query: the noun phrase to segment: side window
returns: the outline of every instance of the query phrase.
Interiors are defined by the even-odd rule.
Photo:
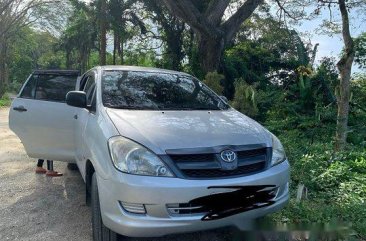
[[[36,82],[36,78],[33,76],[31,76],[24,86],[23,90],[20,95],[21,98],[29,98],[33,99],[35,94]]]
[[[79,87],[77,90],[84,91],[86,83],[87,83],[88,77],[88,73],[87,73],[83,75],[80,80]]]
[[[38,76],[37,81],[37,85],[35,93],[35,99],[39,100],[43,100],[61,102],[65,102],[66,94],[70,91],[75,90],[76,81],[78,76],[67,76],[48,74],[42,74]]]
[[[95,105],[96,103],[95,98],[96,100],[95,93],[96,87],[94,75],[90,75],[87,80],[83,91],[86,93],[87,103],[87,105],[92,107],[92,110],[95,110]]]

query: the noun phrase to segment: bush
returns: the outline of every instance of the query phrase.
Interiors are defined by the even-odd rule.
[[[352,229],[356,230],[358,237],[366,238],[366,150],[358,146],[350,146],[348,150],[344,152],[335,154],[333,152],[333,143],[315,140],[313,143],[299,130],[289,130],[280,133],[279,137],[282,141],[285,147],[291,166],[291,199],[289,205],[279,213],[273,215],[272,219],[276,221],[282,221],[286,220],[290,223],[320,223],[325,224],[335,221],[352,224]],[[295,202],[296,189],[299,183],[304,184],[308,189],[308,199],[304,200],[300,203]],[[331,138],[334,132],[328,132],[325,138]],[[325,133],[319,127],[314,129],[324,133]]]
[[[11,100],[8,94],[6,92],[0,99],[0,108],[2,107],[6,107],[10,106],[11,102]]]
[[[246,83],[243,79],[237,79],[235,82],[235,92],[234,99],[232,103],[233,107],[239,111],[251,117],[254,117],[258,115],[258,109],[256,101],[256,89],[255,85],[250,85]]]
[[[216,72],[211,72],[207,73],[207,74],[204,79],[203,82],[215,92],[219,95],[222,95],[224,89],[221,85],[221,81],[226,77],[223,75],[219,74],[215,71]]]

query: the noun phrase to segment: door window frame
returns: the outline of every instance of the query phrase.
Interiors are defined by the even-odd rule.
[[[66,103],[66,96],[65,94],[65,98],[63,101],[47,99],[37,99],[36,97],[36,93],[39,81],[39,75],[41,74],[37,74],[36,73],[37,77],[36,79],[35,74],[31,74],[26,81],[22,87],[18,95],[19,98],[33,100],[45,101],[49,102],[62,103]],[[23,97],[22,95],[27,85],[30,81],[35,81],[33,91],[32,89],[31,97]],[[75,88],[74,91],[76,89],[77,81],[78,81],[76,78],[75,84]]]
[[[79,91],[82,91],[87,94],[87,92],[85,92],[85,88],[87,85],[90,79],[92,79],[94,83],[93,84],[91,87],[94,88],[92,95],[91,101],[90,102],[91,104],[86,107],[88,107],[87,109],[90,113],[95,114],[97,110],[96,98],[98,97],[96,95],[97,91],[96,74],[97,73],[93,70],[84,74],[80,81]],[[88,96],[86,96],[87,98],[87,104],[88,102]]]

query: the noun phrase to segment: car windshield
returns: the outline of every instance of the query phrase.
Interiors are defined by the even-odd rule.
[[[139,110],[224,110],[230,108],[227,104],[211,90],[195,78],[191,76],[182,74],[176,74],[148,72],[113,70],[103,71],[102,80],[102,97],[104,106],[112,108]]]

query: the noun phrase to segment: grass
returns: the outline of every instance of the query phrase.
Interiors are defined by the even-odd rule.
[[[11,104],[11,100],[8,93],[5,93],[0,99],[0,108],[7,107],[9,107]]]
[[[314,240],[366,240],[366,149],[362,144],[354,145],[350,144],[347,150],[334,156],[332,149],[332,143],[326,143],[318,136],[313,143],[299,132],[297,129],[293,131],[283,131],[279,136],[287,150],[288,157],[291,163],[291,199],[289,205],[281,211],[271,216],[272,220],[276,222],[293,224],[298,225],[310,224],[323,225],[327,226],[333,223],[344,224],[349,227],[348,233],[345,237],[338,239],[324,239],[318,238]],[[308,197],[299,203],[295,201],[298,183],[304,184],[308,189]],[[327,135],[322,134],[331,140],[332,132]],[[322,133],[321,129],[317,128],[317,132]]]

